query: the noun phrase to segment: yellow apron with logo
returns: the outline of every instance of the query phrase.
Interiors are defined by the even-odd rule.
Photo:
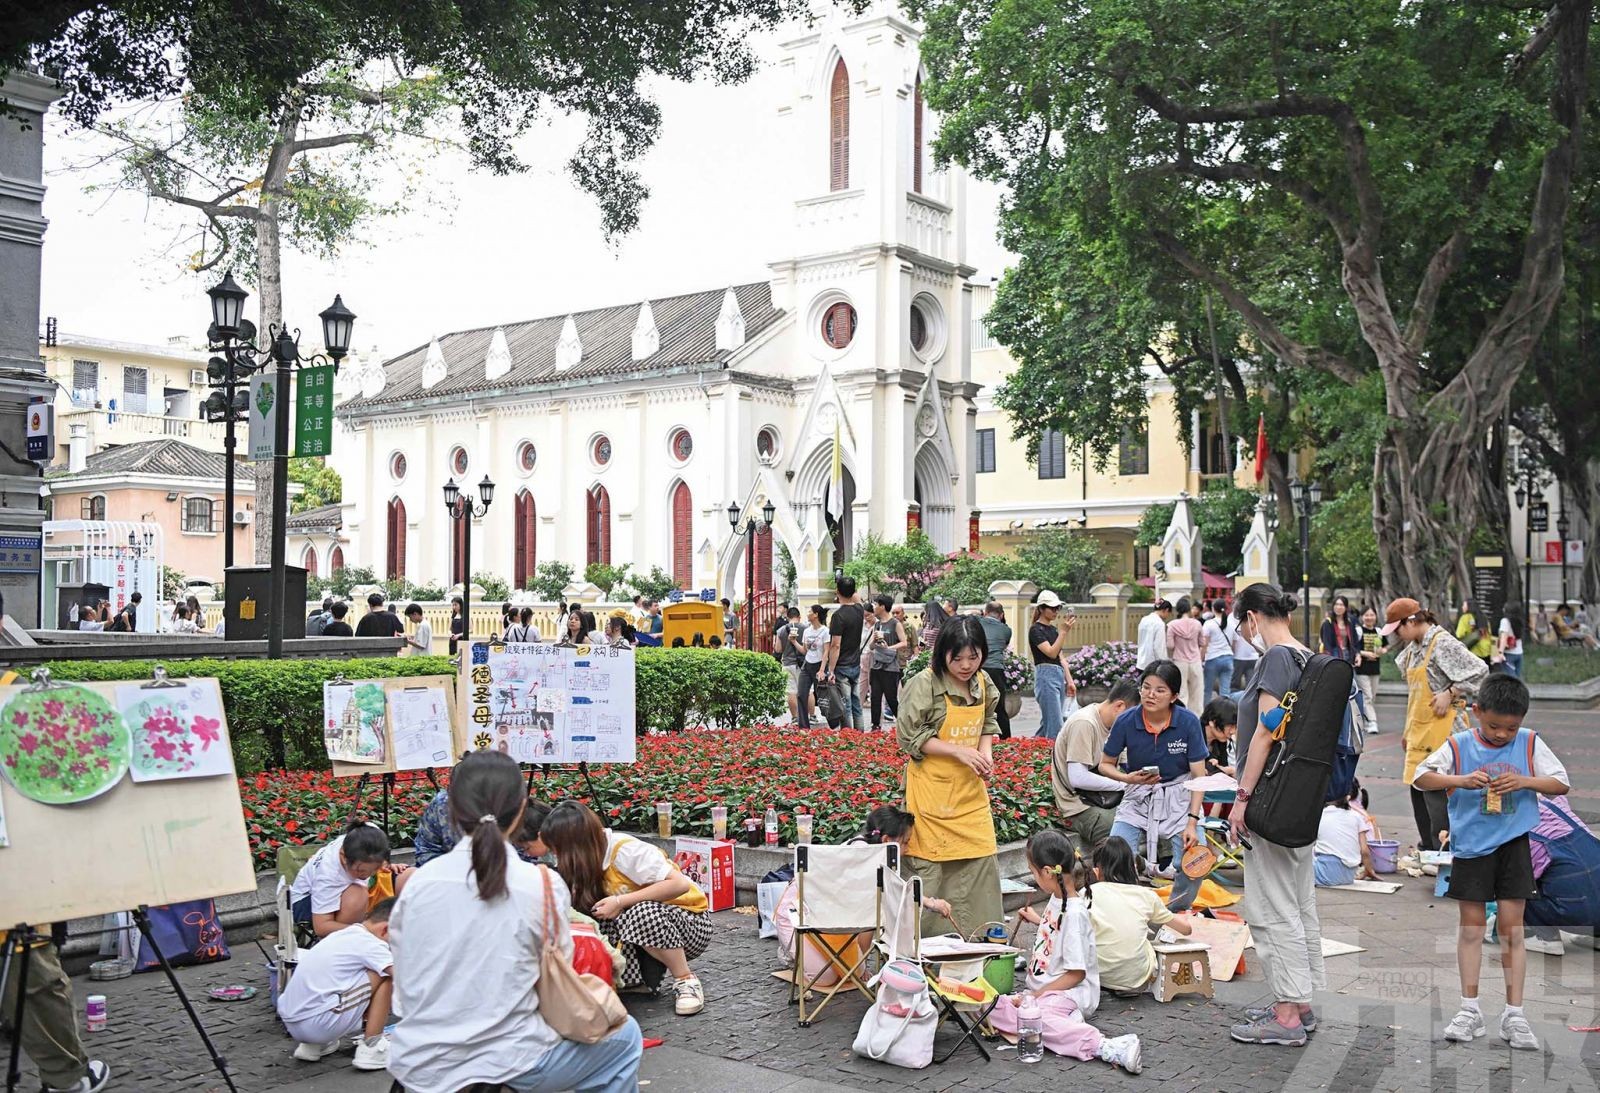
[[[607,895],[614,896],[638,890],[640,886],[614,865],[617,851],[624,842],[637,841],[623,836],[611,849],[606,858],[602,884]],[[691,883],[691,890],[667,902],[695,914],[704,913],[709,909],[709,900],[703,891]],[[677,864],[657,847],[674,872],[682,872]]]
[[[1457,721],[1457,709],[1454,705],[1444,717],[1437,717],[1432,711],[1432,692],[1427,675],[1427,669],[1437,643],[1443,635],[1437,633],[1428,646],[1422,660],[1414,667],[1407,670],[1408,699],[1403,741],[1405,748],[1403,780],[1409,787],[1417,766],[1445,742],[1455,729]]]
[[[906,854],[929,861],[954,861],[993,856],[997,849],[991,805],[985,782],[957,757],[942,755],[925,755],[921,760],[909,760],[905,778],[906,809],[915,816]],[[947,695],[945,717],[937,738],[948,743],[976,749],[980,744],[986,717],[987,679],[981,670],[972,679],[978,682],[978,703],[968,706],[958,705]]]

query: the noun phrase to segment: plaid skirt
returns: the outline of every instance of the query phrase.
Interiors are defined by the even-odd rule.
[[[664,966],[643,950],[645,946],[658,949],[682,949],[687,960],[693,960],[704,954],[710,945],[712,930],[708,915],[692,913],[676,905],[648,901],[631,906],[615,919],[597,922],[601,933],[625,954],[626,966],[615,984],[618,990],[643,985],[656,990],[665,974]]]

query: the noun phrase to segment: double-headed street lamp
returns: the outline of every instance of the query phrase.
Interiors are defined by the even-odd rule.
[[[242,413],[248,413],[248,389],[241,391],[239,386],[252,375],[275,365],[272,512],[270,568],[273,580],[268,620],[268,658],[281,658],[285,616],[286,542],[291,377],[294,367],[331,364],[336,373],[341,360],[348,353],[355,315],[344,306],[339,295],[320,315],[327,355],[300,356],[298,330],[271,325],[266,348],[256,346],[257,327],[242,315],[248,293],[234,281],[229,271],[209,292],[213,320],[208,333],[209,348],[223,356],[211,358],[207,371],[212,386],[217,388],[206,402],[207,419],[225,422],[226,474],[225,486],[226,526],[224,538],[226,568],[232,568],[235,426]]]
[[[1526,449],[1519,449],[1513,456],[1513,474],[1520,477],[1513,495],[1519,510],[1526,506],[1525,519],[1524,569],[1523,582],[1524,599],[1523,606],[1523,621],[1526,626],[1531,618],[1531,535],[1536,531],[1543,533],[1548,529],[1549,506],[1541,497],[1543,485],[1537,464]],[[1484,605],[1478,605],[1481,613]],[[1563,535],[1563,553],[1565,544]]]
[[[1322,490],[1319,483],[1308,483],[1292,478],[1289,484],[1296,513],[1299,519],[1300,549],[1302,576],[1302,594],[1305,598],[1304,609],[1304,622],[1307,646],[1312,643],[1312,615],[1309,591],[1309,535],[1311,516],[1322,501]]]
[[[479,503],[475,503],[469,494],[464,494],[452,476],[442,489],[449,519],[464,523],[462,534],[462,556],[459,560],[459,567],[462,578],[462,626],[463,648],[470,648],[470,610],[471,606],[470,547],[472,520],[485,516],[492,502],[495,485],[486,474],[479,484]]]
[[[752,515],[742,532],[746,537],[746,575],[747,579],[746,612],[747,649],[754,651],[755,645],[754,631],[755,559],[755,538],[758,528],[756,520]],[[739,529],[740,505],[735,501],[730,501],[727,510],[728,518],[735,535],[741,534]],[[770,533],[776,511],[774,503],[768,498],[761,509],[765,529]]]

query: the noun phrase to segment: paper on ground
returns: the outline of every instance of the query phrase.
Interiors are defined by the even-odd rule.
[[[1399,891],[1403,886],[1399,882],[1376,881],[1365,879],[1358,879],[1347,885],[1327,886],[1334,889],[1379,894],[1393,894]]]
[[[1348,944],[1324,937],[1321,940],[1322,955],[1326,958],[1343,955],[1348,955],[1367,951],[1362,947]]]

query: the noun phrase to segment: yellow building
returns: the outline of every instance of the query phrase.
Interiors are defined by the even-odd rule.
[[[1046,433],[1037,462],[1029,459],[1024,441],[1013,438],[1013,422],[995,403],[997,388],[1016,365],[1006,350],[989,336],[982,322],[993,301],[994,286],[976,285],[973,290],[974,319],[972,377],[984,387],[977,399],[976,508],[980,510],[978,549],[990,553],[1007,553],[1049,528],[1087,529],[1118,562],[1108,577],[1140,579],[1149,575],[1149,552],[1133,547],[1137,525],[1148,506],[1173,501],[1182,490],[1195,496],[1232,472],[1238,486],[1254,486],[1254,467],[1246,457],[1253,437],[1232,437],[1232,467],[1228,466],[1229,446],[1221,432],[1215,402],[1191,419],[1192,443],[1183,445],[1179,431],[1172,386],[1153,369],[1147,381],[1150,404],[1145,435],[1128,437],[1103,471],[1095,469],[1082,448],[1068,445],[1060,434]]]

